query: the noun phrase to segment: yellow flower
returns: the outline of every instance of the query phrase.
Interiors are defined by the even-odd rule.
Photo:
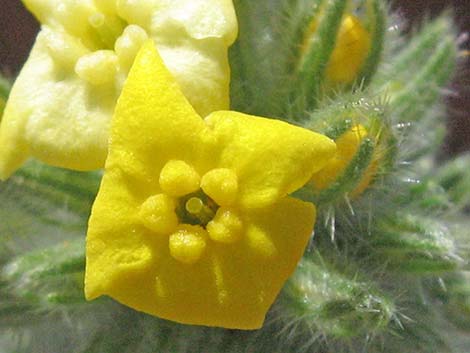
[[[294,269],[311,235],[315,217],[314,205],[286,196],[308,181],[313,173],[323,167],[335,151],[335,144],[326,137],[280,121],[251,116],[231,111],[216,111],[203,120],[191,106],[149,42],[141,48],[118,102],[111,129],[110,146],[103,179],[90,219],[87,240],[87,260],[85,286],[86,298],[92,299],[101,295],[109,295],[124,304],[141,311],[178,322],[232,328],[253,329],[261,327],[265,315],[285,281]]]
[[[29,57],[14,85],[0,127],[0,179],[7,179],[28,157],[32,156],[52,165],[81,170],[88,170],[103,167],[106,156],[109,124],[118,97],[137,51],[148,38],[155,40],[163,59],[193,107],[204,117],[212,111],[229,108],[229,67],[227,57],[227,47],[236,39],[237,25],[234,9],[230,0],[181,0],[177,1],[155,0],[24,0],[25,4],[43,25]]]

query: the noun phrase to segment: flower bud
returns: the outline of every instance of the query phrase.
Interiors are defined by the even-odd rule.
[[[395,140],[392,135],[390,126],[387,121],[382,107],[371,105],[362,100],[345,108],[342,102],[328,112],[318,113],[312,116],[312,120],[318,120],[313,125],[314,131],[320,131],[335,141],[337,148],[335,156],[331,159],[326,166],[313,175],[309,184],[313,191],[317,204],[334,202],[345,197],[356,197],[363,193],[383,171],[390,166],[395,148]]]
[[[349,14],[344,17],[342,21],[337,34],[335,46],[333,50],[326,66],[325,77],[326,82],[331,85],[348,84],[353,83],[360,71],[366,59],[371,46],[371,33],[367,31],[363,24],[358,17]],[[310,24],[310,32],[306,40],[308,41],[314,36],[317,29],[317,24],[315,21]],[[303,48],[304,55],[308,54],[312,43],[307,43]]]
[[[296,84],[293,88],[293,99],[299,102],[299,96],[305,96],[306,109],[314,109],[324,94],[328,95],[342,87],[349,87],[353,85],[364,87],[375,72],[382,53],[385,28],[384,21],[384,9],[380,1],[369,1],[365,6],[365,14],[364,18],[357,16],[349,11],[348,2],[337,0],[328,2],[320,7],[320,10],[313,13],[310,21],[305,22],[302,29],[303,39],[300,44],[298,63],[296,70]]]

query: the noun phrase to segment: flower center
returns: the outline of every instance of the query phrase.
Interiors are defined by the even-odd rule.
[[[162,193],[151,196],[144,201],[139,210],[139,216],[144,226],[157,234],[169,236],[168,240],[170,255],[179,262],[187,264],[196,263],[203,255],[209,240],[219,243],[230,244],[236,242],[242,237],[243,229],[243,222],[234,204],[238,188],[237,176],[232,170],[224,168],[216,168],[209,171],[201,177],[195,168],[183,160],[170,160],[163,166],[158,180]]]
[[[61,5],[61,16],[59,20],[65,28],[64,32],[56,30],[46,30],[46,46],[60,73],[63,69],[68,73],[73,72],[83,81],[94,86],[99,86],[106,84],[121,87],[139,49],[148,38],[148,34],[142,26],[132,23],[115,13],[116,9],[104,8],[105,4],[100,4],[98,9],[92,9],[86,6],[77,5],[78,1],[76,5],[69,4]]]
[[[195,225],[199,225],[205,228],[205,227],[214,217],[219,207],[220,206],[200,190],[198,191],[181,197],[176,208],[176,213],[181,223]]]

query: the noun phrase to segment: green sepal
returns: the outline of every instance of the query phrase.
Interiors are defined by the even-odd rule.
[[[335,338],[351,338],[371,334],[375,334],[386,329],[394,314],[395,309],[392,301],[385,296],[370,282],[360,278],[356,275],[349,277],[325,262],[317,252],[304,257],[298,266],[296,271],[287,283],[280,298],[281,307],[287,317],[297,321],[305,327],[318,332],[326,337]]]
[[[17,173],[12,179],[12,183],[20,183],[24,191],[28,190],[31,193],[41,194],[42,199],[46,202],[46,200],[53,202],[60,202],[61,199],[67,199],[67,208],[72,211],[85,217],[89,215],[90,210],[98,189],[101,177],[101,172],[78,172],[49,166],[32,160],[21,169]]]
[[[449,274],[441,278],[441,281],[428,281],[433,295],[436,297],[445,316],[449,320],[461,330],[470,331],[470,272],[456,272],[458,273]]]
[[[426,119],[430,115],[431,120],[435,117],[431,114],[426,114],[433,106],[440,94],[440,89],[448,83],[455,68],[457,53],[455,34],[449,16],[445,15],[425,24],[420,31],[416,33],[408,44],[396,52],[389,53],[391,59],[387,59],[385,64],[374,77],[371,84],[374,91],[381,92],[388,97],[394,123],[408,123]]]
[[[99,172],[86,173],[70,171],[44,165],[38,162],[30,161],[6,182],[0,183],[0,196],[2,203],[0,214],[2,221],[0,225],[0,322],[4,325],[26,325],[35,320],[42,321],[45,313],[51,313],[66,307],[72,309],[76,303],[84,303],[83,284],[85,259],[84,254],[85,231],[88,217],[101,177]]]
[[[379,221],[368,240],[370,248],[369,252],[373,253],[377,260],[384,264],[392,271],[418,275],[442,273],[456,270],[464,263],[458,254],[458,250],[449,228],[444,225],[441,221],[420,215],[410,215],[405,212],[398,212],[394,215],[390,215]]]
[[[451,25],[451,19],[447,16],[442,16],[434,20],[425,23],[425,25],[407,41],[405,45],[392,50],[389,54],[390,58],[386,58],[386,64],[377,73],[374,77],[373,84],[374,88],[381,91],[388,87],[387,90],[393,91],[403,86],[409,78],[414,76],[418,70],[422,68],[422,64],[428,61],[430,56],[442,40],[442,38],[452,32]],[[392,38],[386,38],[389,43],[393,42]]]
[[[314,110],[318,103],[321,88],[328,62],[335,47],[338,32],[340,28],[344,12],[347,8],[347,0],[328,0],[322,8],[319,18],[317,28],[312,37],[308,42],[306,51],[299,64],[294,82],[292,94],[292,99],[294,106],[299,106],[299,111]]]
[[[453,207],[453,205],[446,190],[432,178],[425,178],[418,183],[411,185],[408,193],[396,199],[396,203],[407,204],[411,202],[420,209],[423,210],[436,212],[440,212],[448,210]]]
[[[465,154],[460,156],[459,156],[453,160],[448,162],[441,166],[432,178],[433,182],[439,185],[445,192],[450,201],[461,209],[470,206],[470,154]]]
[[[64,241],[54,247],[33,251],[14,258],[2,266],[0,273],[0,322],[4,325],[15,325],[29,323],[30,320],[41,320],[42,316],[68,306],[85,303],[83,287],[85,259],[84,252],[85,242],[82,237],[71,241]]]
[[[380,0],[368,0],[366,4],[367,10],[368,29],[371,34],[371,47],[359,74],[358,76],[357,83],[363,89],[368,86],[377,70],[382,59],[387,22],[386,15],[387,14],[385,4]]]
[[[35,246],[43,246],[53,239],[68,240],[70,235],[84,235],[89,214],[100,182],[101,174],[97,172],[76,172],[48,166],[34,161],[30,161],[6,182],[0,182],[0,196],[2,203],[0,210],[0,218],[2,222],[0,226],[0,254],[7,248],[16,248],[29,249]],[[32,241],[26,240],[32,237]]]
[[[321,133],[323,134],[331,139],[335,141],[337,139],[353,127],[353,120],[347,118],[343,120],[342,119],[339,123],[332,125],[327,126],[323,132]],[[343,110],[342,114],[343,113],[346,113],[347,115],[347,111]]]
[[[294,81],[295,70],[300,56],[300,44],[304,42],[305,30],[309,25],[311,20],[318,12],[321,6],[327,0],[300,0],[268,2],[263,1],[235,0],[234,4],[239,24],[239,32],[237,40],[229,49],[229,58],[231,70],[231,109],[255,115],[277,118],[283,120],[296,120],[299,113],[302,117],[304,112],[295,111],[289,104],[291,85],[285,83]]]
[[[440,95],[440,88],[444,86],[450,79],[451,75],[454,71],[457,54],[454,37],[448,34],[442,38],[440,43],[431,55],[426,63],[412,78],[402,90],[390,94],[390,108],[394,113],[397,118],[407,122],[419,120],[422,116]]]
[[[464,154],[454,159],[437,166],[433,164],[429,165],[418,182],[410,184],[405,192],[394,197],[392,203],[400,205],[407,205],[427,212],[431,211],[438,214],[442,214],[451,213],[455,215],[470,205],[470,154]]]
[[[364,138],[361,143],[357,152],[342,174],[327,188],[311,195],[311,200],[316,206],[320,207],[326,204],[331,204],[343,199],[350,192],[354,190],[361,180],[366,170],[369,166],[372,160],[376,144],[371,138]],[[302,192],[310,186],[302,188],[301,192]]]

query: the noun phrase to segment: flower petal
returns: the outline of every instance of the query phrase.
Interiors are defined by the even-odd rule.
[[[161,32],[170,31],[186,31],[193,39],[221,38],[227,46],[235,40],[237,32],[237,25],[235,13],[231,0],[199,0],[197,3],[193,0],[180,0],[176,3],[172,0],[159,1],[158,10],[158,14],[153,18],[152,28]]]
[[[273,203],[304,185],[310,178],[313,173],[321,169],[335,153],[335,146],[334,142],[322,135],[286,123],[278,120],[256,117],[230,111],[213,112],[206,118],[206,122],[212,130],[222,151],[218,166],[231,169],[238,175],[238,203],[243,207],[254,208],[263,207]]]
[[[121,281],[120,277],[133,277],[151,269],[155,260],[152,249],[158,241],[162,242],[164,237],[151,231],[146,227],[146,223],[139,211],[146,201],[143,193],[137,193],[126,185],[127,179],[119,170],[109,171],[104,175],[97,200],[93,205],[92,214],[90,218],[87,236],[85,290],[86,298],[91,299],[107,293],[107,287]]]
[[[115,111],[112,128],[109,150],[109,154],[106,164],[107,169],[117,167],[142,180],[158,179],[160,173],[164,165],[171,160],[180,161],[184,164],[189,161],[193,162],[198,166],[197,156],[202,155],[201,151],[205,146],[201,137],[207,129],[203,121],[186,99],[172,76],[166,68],[156,50],[152,41],[148,41],[141,49],[130,72]]]
[[[31,155],[53,165],[65,166],[79,170],[99,168],[105,161],[108,124],[118,93],[113,89],[105,89],[101,86],[90,86],[75,75],[70,75],[66,72],[73,69],[73,61],[89,51],[76,40],[66,34],[55,32],[45,26],[38,36],[29,58],[22,70],[11,91],[0,127],[0,178],[5,179]],[[65,55],[61,56],[60,68],[53,57],[60,49]],[[67,68],[71,61],[71,68]]]

